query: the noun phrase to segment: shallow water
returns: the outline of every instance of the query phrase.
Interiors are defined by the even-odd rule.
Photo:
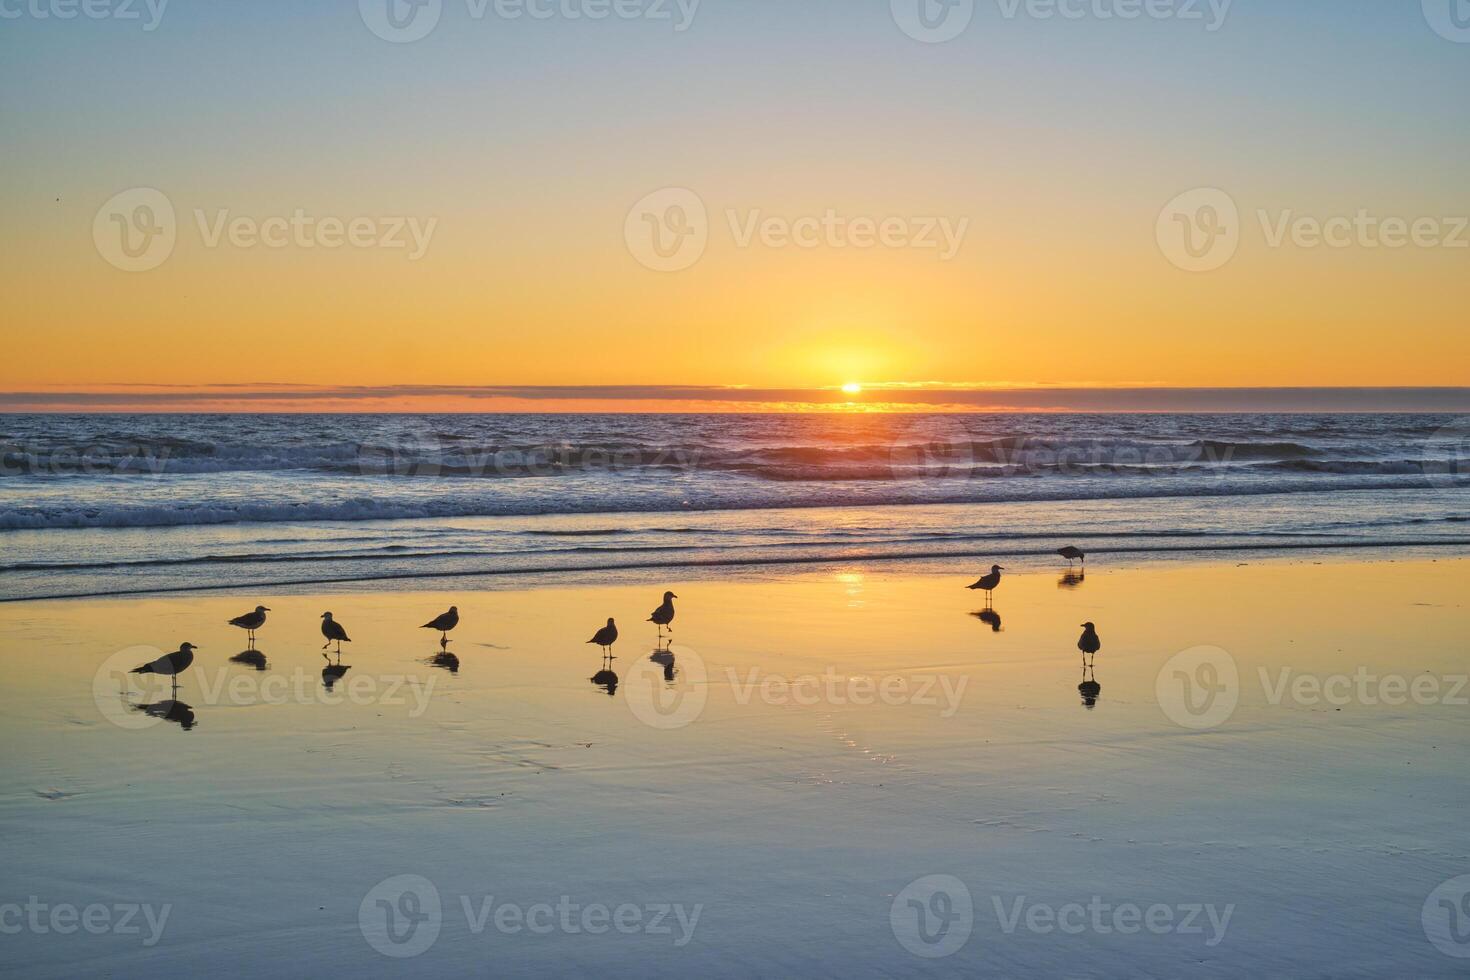
[[[0,600],[230,587],[256,588],[374,582],[377,588],[417,588],[427,578],[919,559],[937,556],[1021,559],[1074,543],[1097,555],[1200,554],[1222,550],[1382,546],[1463,548],[1470,540],[1470,431],[1463,417],[1415,415],[686,415],[0,416]]]
[[[0,775],[0,859],[7,869],[4,901],[171,907],[155,945],[142,934],[23,930],[0,938],[7,966],[36,976],[279,973],[285,975],[593,971],[616,977],[668,973],[862,976],[912,974],[1461,976],[1465,960],[1446,956],[1425,933],[1436,887],[1470,871],[1470,840],[1464,831],[1466,728],[1465,561],[1251,561],[1091,570],[1078,582],[1052,570],[1004,578],[989,616],[964,575],[916,575],[858,562],[820,573],[491,592],[227,596],[13,603],[0,608],[0,732],[9,748]],[[171,709],[133,710],[171,700],[166,686],[124,690],[112,668],[149,659],[134,643],[170,649],[186,638],[202,647]],[[416,958],[392,959],[430,933],[393,945],[429,893],[380,883],[403,874],[428,880],[440,901],[437,935]],[[926,960],[908,950],[945,951],[965,920],[926,945],[908,897],[937,914],[969,895],[969,938],[947,957]],[[329,607],[349,629],[344,675],[326,692],[316,616]],[[650,661],[654,638],[644,619],[666,586],[679,594],[672,663]],[[258,641],[265,669],[232,660],[246,644],[224,621],[260,601],[273,608]],[[431,666],[436,637],[415,627],[456,602],[458,673]],[[611,614],[622,626],[613,696],[587,637]],[[1096,621],[1103,644],[1087,691],[1075,642],[1083,621]],[[1170,929],[1125,931],[1130,908],[1171,910]],[[623,906],[629,930],[591,933],[580,915]],[[911,882],[951,875],[947,905]],[[1109,909],[1074,932],[1073,906]],[[1190,660],[1171,659],[1202,644],[1225,651]]]

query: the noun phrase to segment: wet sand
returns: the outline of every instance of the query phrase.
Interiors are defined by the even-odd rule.
[[[1470,950],[1436,925],[1442,884],[1470,872],[1470,836],[1465,829],[1467,559],[1315,562],[1309,559],[1091,569],[1082,582],[1063,582],[1061,568],[1006,577],[983,620],[984,595],[963,590],[980,568],[937,575],[874,565],[746,578],[530,588],[507,592],[249,596],[35,602],[0,605],[0,732],[8,748],[0,772],[0,906],[0,952],[9,971],[30,976],[159,975],[494,973],[907,975],[911,974],[1463,976]],[[115,672],[188,640],[201,648],[174,701],[165,683]],[[326,689],[317,616],[329,608],[350,632],[340,677]],[[455,603],[463,618],[450,646],[459,671],[433,665],[437,635],[415,628]],[[655,628],[644,621],[666,587],[679,594],[671,654],[654,658]],[[620,625],[614,692],[589,637],[611,615]],[[252,657],[228,620],[260,602],[273,609]],[[1076,644],[1083,621],[1095,622],[1104,645],[1087,677]]]

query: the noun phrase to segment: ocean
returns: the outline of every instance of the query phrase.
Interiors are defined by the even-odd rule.
[[[763,415],[5,415],[0,423],[0,600],[357,583],[380,589],[442,577],[561,573],[583,577],[641,568],[745,567],[815,562],[1029,559],[1073,543],[1095,554],[1178,556],[1214,551],[1376,547],[1461,548],[1470,543],[1470,417],[1440,415],[839,414]]]

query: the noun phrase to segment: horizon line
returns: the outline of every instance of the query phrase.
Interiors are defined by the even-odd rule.
[[[860,393],[845,392],[841,387],[759,387],[704,385],[314,385],[263,382],[198,384],[138,383],[0,391],[0,414],[222,414],[273,411],[284,414],[420,413],[461,414],[745,414],[785,412],[1080,412],[1113,413],[1187,412],[1254,413],[1470,413],[1470,386],[1207,386],[888,382],[864,383]]]

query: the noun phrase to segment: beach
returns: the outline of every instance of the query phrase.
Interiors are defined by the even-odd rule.
[[[483,589],[460,582],[187,594],[0,603],[0,725],[9,750],[0,774],[0,859],[7,869],[0,943],[8,969],[31,976],[199,974],[477,974],[930,975],[1463,976],[1451,915],[1470,865],[1465,827],[1465,549],[1444,545],[1427,554],[1393,550],[1092,558],[1083,578],[1056,557],[1016,560],[992,599],[964,589],[988,563],[948,559],[628,572],[612,576],[524,576]],[[187,640],[200,648],[175,697],[166,680],[125,671]],[[659,655],[649,613],[667,588],[679,595],[670,646]],[[323,659],[318,622],[327,609],[350,631],[340,661]],[[249,658],[244,633],[225,622],[259,602],[272,609]],[[612,682],[590,637],[611,615],[620,625]],[[436,633],[417,628],[454,603],[462,617],[442,661]],[[1095,622],[1103,644],[1088,675],[1076,646],[1083,622]]]

